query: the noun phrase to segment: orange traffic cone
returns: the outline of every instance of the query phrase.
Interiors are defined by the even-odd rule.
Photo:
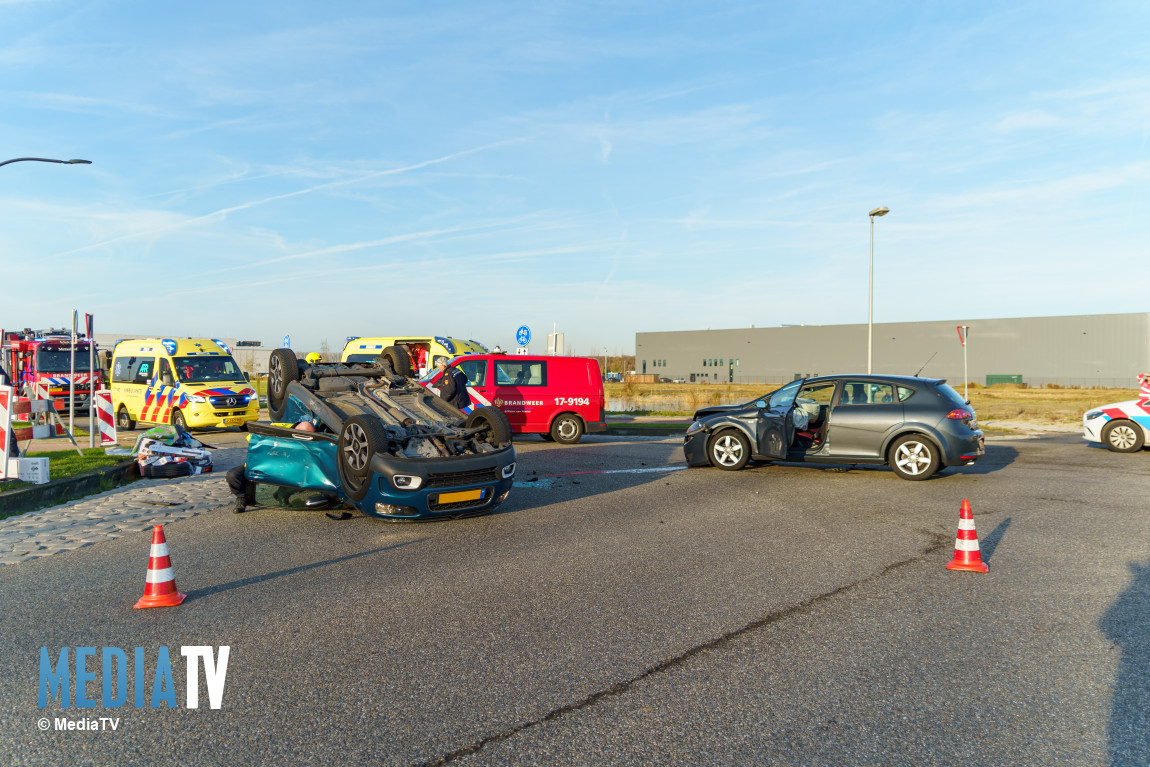
[[[162,525],[154,525],[144,596],[134,605],[136,609],[169,606],[176,606],[182,603],[186,597],[184,593],[179,593],[176,586],[170,558]]]
[[[961,504],[959,525],[957,532],[954,558],[946,565],[947,569],[971,571],[987,573],[989,568],[982,561],[971,506],[968,500],[964,499]]]

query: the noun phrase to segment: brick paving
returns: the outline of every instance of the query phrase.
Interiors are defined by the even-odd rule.
[[[12,564],[79,548],[93,543],[147,530],[155,525],[193,516],[232,504],[232,496],[225,482],[225,472],[245,460],[246,446],[215,449],[212,453],[214,468],[211,473],[176,479],[143,479],[128,485],[61,505],[0,520],[0,565]]]

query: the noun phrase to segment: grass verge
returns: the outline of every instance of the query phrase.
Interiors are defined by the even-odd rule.
[[[84,456],[78,455],[74,449],[69,448],[68,450],[32,452],[27,455],[28,458],[41,457],[49,457],[49,471],[50,481],[72,476],[101,467],[113,465],[123,462],[126,457],[104,455],[104,448],[83,448]],[[0,492],[30,486],[26,481],[0,479]]]

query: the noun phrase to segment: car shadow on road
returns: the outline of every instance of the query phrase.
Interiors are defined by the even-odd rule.
[[[1099,628],[1121,652],[1113,688],[1109,726],[1109,766],[1114,767],[1141,767],[1150,763],[1150,730],[1147,726],[1146,712],[1150,710],[1150,642],[1146,641],[1150,633],[1150,559],[1144,564],[1130,563],[1131,583],[1099,621]]]
[[[960,475],[983,475],[998,471],[1014,462],[1019,454],[1016,448],[1008,446],[991,446],[986,448],[986,454],[971,466],[950,466],[941,468],[934,476],[930,477],[925,481],[933,481]],[[782,466],[816,469],[833,473],[846,473],[854,471],[872,471],[891,472],[890,466],[867,464],[798,462],[777,460],[778,461],[757,461],[749,465],[753,467],[761,467],[776,464]]]
[[[302,572],[400,548],[412,544],[421,542],[426,539],[420,538],[395,544],[331,559],[242,579],[198,590],[189,590],[186,595],[192,600],[220,593],[253,585],[281,577],[292,575]]]
[[[993,473],[1011,464],[1017,459],[1019,452],[1015,447],[1006,445],[986,445],[985,454],[972,465],[951,468],[964,474],[974,474],[981,475]]]
[[[493,515],[505,514],[548,506],[557,503],[584,499],[663,481],[688,469],[681,455],[681,448],[677,443],[658,446],[641,458],[637,458],[626,465],[609,464],[605,466],[595,457],[601,454],[590,445],[559,447],[534,454],[542,457],[536,463],[526,454],[520,457],[512,491],[508,499]],[[566,459],[561,465],[547,459],[556,455],[552,450],[561,452]]]

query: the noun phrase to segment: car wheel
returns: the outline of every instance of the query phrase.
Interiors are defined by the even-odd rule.
[[[708,456],[713,466],[723,470],[739,470],[745,467],[750,460],[751,448],[748,440],[743,433],[735,429],[727,429],[715,435],[710,441],[708,447]]]
[[[1132,422],[1125,420],[1115,420],[1109,422],[1103,429],[1101,434],[1102,440],[1109,450],[1116,452],[1127,453],[1136,452],[1142,449],[1144,442],[1144,437],[1140,428]]]
[[[510,443],[512,439],[511,427],[506,415],[498,408],[490,406],[482,406],[472,411],[466,418],[465,427],[469,429],[485,425],[487,430],[481,434],[481,440],[498,447]]]
[[[140,472],[142,477],[159,479],[164,478],[178,478],[192,475],[193,467],[191,463],[185,462],[174,462],[172,463],[157,465],[148,465],[141,467]]]
[[[187,432],[188,430],[187,424],[184,416],[182,412],[179,408],[173,408],[170,418],[170,423],[179,431]]]
[[[299,379],[299,367],[297,357],[291,349],[281,348],[273,351],[269,360],[269,370],[267,388],[267,401],[269,413],[272,422],[278,422],[283,418],[286,407],[286,391],[289,384]]]
[[[412,377],[413,373],[411,358],[407,350],[399,346],[388,346],[380,353],[380,359],[391,367],[395,374],[408,378]]]
[[[889,465],[900,478],[913,481],[924,480],[935,474],[940,464],[938,450],[932,441],[917,435],[906,435],[896,440],[892,445],[889,452]]]
[[[341,430],[338,442],[337,468],[345,494],[353,501],[360,501],[366,496],[370,488],[372,475],[371,460],[375,454],[386,450],[387,439],[381,424],[371,416],[355,415],[348,419]]]
[[[580,440],[584,431],[583,423],[578,417],[568,413],[559,415],[552,423],[550,435],[554,441],[563,444],[574,444]]]
[[[127,431],[134,431],[137,422],[131,418],[126,406],[121,405],[117,413],[117,429]]]

